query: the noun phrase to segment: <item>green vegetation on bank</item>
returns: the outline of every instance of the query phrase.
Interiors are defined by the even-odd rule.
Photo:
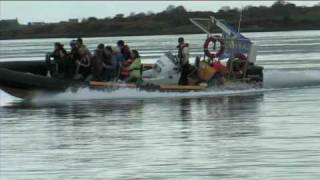
[[[112,36],[137,35],[181,34],[202,33],[198,28],[192,25],[188,18],[205,18],[212,16],[223,19],[236,26],[239,20],[239,9],[236,8],[232,9],[226,6],[221,8],[218,12],[202,11],[188,11],[182,6],[175,7],[171,5],[164,11],[157,13],[147,12],[149,13],[132,13],[126,17],[122,14],[118,14],[111,18],[107,17],[103,19],[99,19],[94,17],[90,17],[79,22],[76,20],[69,20],[68,22],[52,23],[37,23],[26,25],[20,25],[17,21],[11,20],[0,20],[0,39],[40,38],[57,38],[64,37],[68,38],[85,37]],[[303,30],[320,29],[320,4],[312,7],[297,6],[291,3],[286,3],[283,1],[278,1],[270,7],[262,6],[256,7],[248,6],[243,9],[243,16],[241,24],[241,31],[267,31],[290,30]]]

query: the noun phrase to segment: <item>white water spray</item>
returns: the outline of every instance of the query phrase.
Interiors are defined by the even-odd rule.
[[[103,91],[91,90],[87,88],[80,89],[75,93],[68,91],[54,95],[40,94],[32,99],[31,101],[35,103],[48,102],[61,102],[72,101],[95,100],[102,100],[107,99],[111,100],[118,99],[138,99],[171,98],[187,98],[210,97],[225,96],[242,95],[258,93],[283,89],[298,88],[303,88],[311,86],[320,86],[320,70],[264,70],[264,88],[260,89],[256,89],[249,86],[241,85],[225,89],[213,89],[209,91],[197,92],[157,92],[159,91],[152,92],[142,91],[135,89],[119,89],[111,92]],[[17,101],[18,99],[11,96],[0,90],[0,106],[4,106],[11,103],[9,102]]]

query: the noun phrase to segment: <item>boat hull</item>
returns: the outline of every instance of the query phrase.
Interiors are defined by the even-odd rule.
[[[53,94],[64,92],[68,89],[71,89],[74,93],[80,88],[89,88],[95,90],[112,91],[123,88],[130,88],[140,90],[149,91],[172,92],[204,91],[208,91],[208,87],[206,84],[194,85],[186,85],[164,84],[157,85],[151,84],[118,83],[116,82],[96,82],[98,81],[84,82],[71,80],[51,78],[46,76],[46,70],[44,62],[30,61],[32,62],[0,62],[0,89],[15,97],[26,99],[31,98],[40,93]],[[242,80],[227,80],[225,84],[234,84],[241,83],[252,84],[252,87],[262,87],[262,81],[252,81],[244,79]]]
[[[23,98],[29,98],[34,96],[37,92],[56,93],[62,92],[71,87],[77,87],[85,85],[85,83],[76,81],[66,80],[57,79],[48,77],[45,76],[47,71],[44,63],[35,61],[23,62],[0,62],[0,88],[4,91],[16,97]]]

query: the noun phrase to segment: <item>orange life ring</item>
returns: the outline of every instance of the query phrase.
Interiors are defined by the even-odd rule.
[[[224,42],[222,38],[218,36],[211,36],[207,38],[203,46],[205,55],[213,59],[214,58],[216,58],[223,54],[225,47],[225,46]],[[208,48],[210,43],[213,42],[211,43],[216,43],[217,41],[220,42],[220,49],[216,52],[210,52]]]

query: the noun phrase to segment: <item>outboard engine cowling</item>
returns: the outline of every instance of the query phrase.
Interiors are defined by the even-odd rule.
[[[152,69],[143,72],[142,76],[143,82],[148,84],[148,83],[157,85],[162,84],[178,84],[180,76],[180,66],[176,57],[172,55],[172,53],[171,52],[167,52],[157,60]]]

